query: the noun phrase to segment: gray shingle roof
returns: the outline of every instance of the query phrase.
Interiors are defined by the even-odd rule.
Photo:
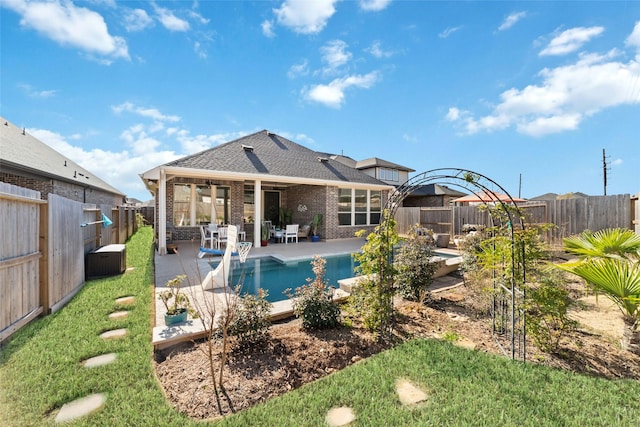
[[[415,189],[409,196],[413,196],[415,197],[420,196],[424,196],[447,195],[457,197],[465,196],[467,193],[452,189],[446,186],[437,184],[425,184],[427,185],[422,185]]]
[[[164,166],[237,173],[259,174],[288,177],[299,177],[329,181],[334,181],[380,185],[386,185],[385,183],[360,171],[328,157],[323,153],[316,152],[289,140],[279,135],[263,130],[195,154],[184,157],[168,163]],[[253,147],[253,150],[244,150],[243,146]]]
[[[414,172],[415,170],[404,166],[381,159],[376,157],[367,159],[361,160],[357,162],[356,166],[358,169],[362,169],[374,167],[383,167],[396,169],[410,172]]]
[[[0,169],[12,168],[51,178],[73,183],[84,186],[88,186],[118,195],[125,195],[95,175],[53,149],[28,133],[19,128],[4,118],[0,116]]]

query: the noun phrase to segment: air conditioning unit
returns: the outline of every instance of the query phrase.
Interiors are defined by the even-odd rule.
[[[85,272],[85,279],[117,275],[125,272],[126,268],[126,246],[123,244],[110,244],[90,252],[86,255]]]

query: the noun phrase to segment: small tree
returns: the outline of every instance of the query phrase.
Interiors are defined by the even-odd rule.
[[[362,279],[351,295],[352,312],[360,316],[368,329],[379,334],[380,337],[387,337],[391,330],[393,319],[393,296],[395,292],[395,278],[396,272],[392,258],[393,249],[398,242],[398,235],[395,228],[396,222],[385,209],[382,222],[375,228],[374,232],[367,235],[367,241],[362,247],[362,251],[353,255],[359,264],[356,270],[359,274],[367,276],[367,279]],[[357,232],[356,236],[361,237],[365,235],[366,231],[362,230]]]
[[[413,301],[423,302],[428,299],[429,295],[428,287],[433,281],[433,277],[437,267],[433,260],[433,249],[428,240],[423,236],[418,234],[418,229],[414,226],[409,231],[406,239],[394,261],[397,273],[395,285],[399,295],[404,298]]]
[[[324,329],[336,327],[340,324],[340,308],[333,300],[332,294],[327,292],[326,288],[327,282],[324,277],[326,260],[319,256],[315,256],[311,262],[316,279],[307,278],[307,285],[300,286],[293,294],[289,288],[283,292],[292,299],[293,312],[298,317],[302,319],[303,328],[308,329]]]

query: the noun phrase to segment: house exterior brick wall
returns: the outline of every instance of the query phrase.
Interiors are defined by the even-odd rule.
[[[3,172],[0,175],[0,180],[8,183],[41,192],[41,199],[46,200],[49,193],[55,194],[65,198],[83,203],[89,203],[98,205],[103,204],[114,206],[120,206],[124,203],[123,196],[92,188],[54,179],[48,179],[43,177],[20,175]]]

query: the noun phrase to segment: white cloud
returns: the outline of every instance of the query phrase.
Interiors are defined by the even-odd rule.
[[[325,105],[334,108],[340,108],[344,102],[345,98],[345,91],[352,87],[368,89],[379,80],[379,73],[374,71],[364,75],[354,75],[336,79],[328,84],[314,85],[307,89],[303,89],[303,93],[307,100]]]
[[[459,31],[462,27],[463,26],[459,26],[455,27],[449,27],[444,30],[440,33],[438,35],[439,38],[447,38],[452,34],[457,31]]]
[[[308,63],[306,59],[301,62],[302,63],[292,65],[289,69],[287,73],[287,76],[291,79],[295,78],[299,76],[304,76],[309,74]]]
[[[28,84],[18,84],[18,87],[24,91],[29,97],[36,98],[49,98],[53,96],[57,93],[57,90],[37,90],[32,86]]]
[[[611,160],[611,165],[614,166],[619,166],[623,164],[623,159],[616,159],[612,161]]]
[[[137,106],[129,102],[125,102],[119,105],[111,107],[113,112],[117,114],[124,112],[128,112],[132,113],[159,121],[166,122],[176,122],[180,121],[180,117],[173,115],[164,115],[158,110],[154,108],[145,108]]]
[[[522,12],[516,12],[512,13],[508,16],[505,19],[502,23],[498,28],[499,31],[503,31],[510,28],[516,24],[519,21],[525,17],[526,17],[527,13],[524,11],[520,11]]]
[[[202,59],[206,59],[208,57],[208,53],[206,50],[199,41],[195,41],[194,44],[194,51],[197,55],[198,57]]]
[[[379,11],[384,9],[390,4],[392,0],[360,0],[359,5],[362,10],[369,11]]]
[[[273,10],[279,24],[290,28],[295,32],[305,34],[310,34],[319,33],[326,26],[327,22],[333,15],[336,11],[334,5],[338,0],[285,0],[278,9]]]
[[[127,44],[124,38],[110,35],[106,24],[102,16],[96,12],[83,7],[76,7],[72,2],[46,1],[4,0],[2,5],[22,15],[21,26],[33,28],[40,33],[64,46],[70,46],[78,48],[91,54],[96,54],[114,58],[124,58],[129,59]],[[101,61],[106,64],[111,61]]]
[[[372,55],[377,58],[388,58],[394,55],[394,52],[390,51],[386,51],[382,49],[380,41],[376,41],[368,48],[364,50],[368,52]]]
[[[101,179],[127,195],[139,196],[144,200],[152,198],[150,194],[145,190],[144,185],[139,177],[139,173],[173,160],[181,156],[170,150],[155,151],[158,145],[142,132],[136,135],[130,144],[133,147],[140,147],[133,152],[125,150],[118,152],[99,149],[93,149],[87,150],[81,147],[69,144],[64,136],[48,130],[34,129],[28,132],[65,156],[69,158]]]
[[[341,40],[333,40],[330,41],[320,48],[322,55],[322,61],[327,65],[323,70],[323,74],[334,74],[338,72],[339,68],[348,63],[352,59],[352,54],[347,50],[348,46],[347,43]]]
[[[550,43],[539,53],[540,56],[557,55],[563,55],[578,50],[586,43],[603,32],[605,28],[598,26],[594,27],[578,27],[563,31],[562,33],[552,39]]]
[[[124,19],[124,26],[127,31],[132,32],[141,31],[154,25],[153,19],[149,16],[145,10],[141,9],[133,9],[125,12]]]
[[[637,21],[632,32],[627,38],[625,41],[625,44],[630,47],[635,48],[637,49],[639,56],[640,54],[640,21]]]
[[[636,61],[622,62],[614,61],[620,52],[613,50],[604,55],[590,54],[581,55],[576,63],[554,68],[545,68],[538,73],[542,80],[538,85],[529,85],[521,89],[512,88],[505,91],[500,95],[500,101],[487,116],[475,119],[470,112],[451,107],[446,115],[446,119],[461,124],[465,132],[471,134],[483,131],[489,132],[508,128],[514,126],[518,132],[534,136],[540,136],[548,134],[577,129],[582,121],[604,109],[626,104],[640,104],[640,94],[630,90],[640,78],[640,64]]]
[[[176,31],[181,32],[188,31],[190,28],[189,22],[176,16],[173,11],[166,8],[160,7],[155,4],[153,4],[156,14],[158,15],[158,19],[165,28],[170,31]]]
[[[273,29],[273,21],[266,20],[262,22],[261,26],[264,37],[265,36],[269,38],[273,38],[276,35]]]

